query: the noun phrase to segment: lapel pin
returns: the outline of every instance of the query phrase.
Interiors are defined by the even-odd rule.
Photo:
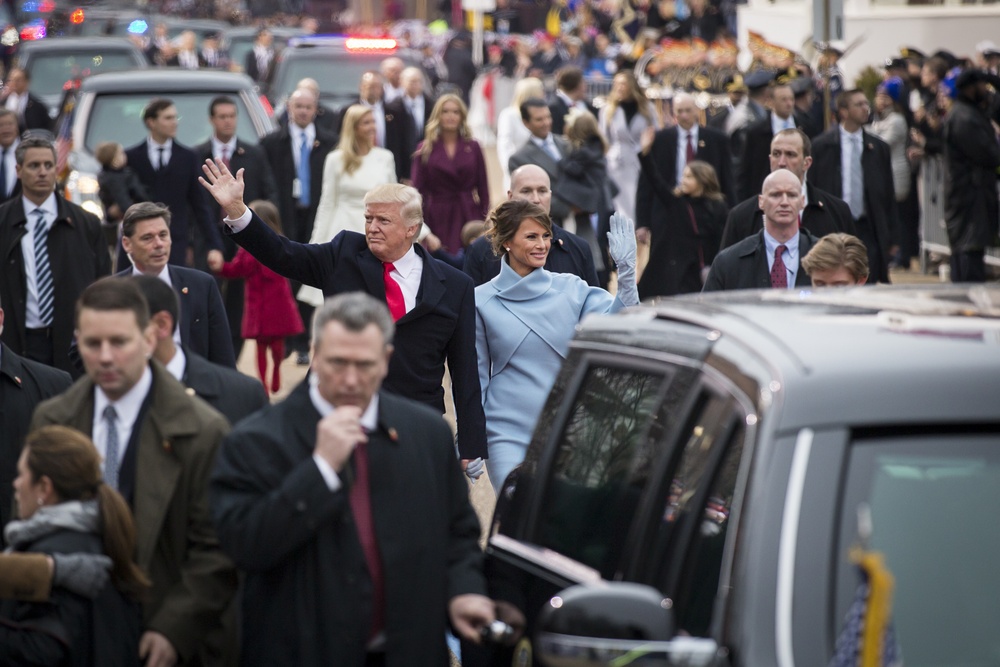
[[[169,453],[172,453],[172,445],[170,441],[169,440],[165,440],[162,442],[162,446],[165,451]]]
[[[822,203],[824,202],[820,201],[818,202],[818,206],[822,208],[824,204]]]
[[[185,389],[186,394],[189,396],[194,396],[196,395],[196,391],[192,388],[189,387]]]
[[[558,242],[560,246],[562,246],[564,242],[563,239],[558,239]]]
[[[20,385],[22,384],[22,380],[17,376],[15,376],[14,379],[17,384]]]
[[[391,114],[386,114],[385,117],[386,122],[391,122],[393,119],[393,115]]]
[[[183,294],[188,294],[189,290],[189,288],[187,287],[183,287],[181,291],[182,291]]]
[[[238,147],[236,151],[237,154],[239,155],[243,155],[245,151],[244,150],[242,147]]]
[[[399,437],[398,433],[396,429],[391,426],[388,430],[388,435],[391,441],[398,442]]]
[[[869,143],[868,142],[867,147],[869,150],[873,149],[873,144]]]
[[[318,148],[320,144],[321,143],[317,140],[315,140],[314,139],[313,148]]]
[[[701,148],[705,147],[705,143],[704,140],[699,140],[698,145]]]

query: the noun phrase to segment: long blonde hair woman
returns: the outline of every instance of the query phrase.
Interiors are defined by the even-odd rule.
[[[607,157],[609,175],[618,187],[618,193],[614,199],[615,209],[631,218],[635,218],[635,198],[640,170],[638,156],[643,131],[649,126],[659,130],[661,126],[655,109],[630,71],[622,71],[615,75],[607,104],[599,111],[599,125],[609,145]]]
[[[533,77],[528,77],[516,81],[511,104],[500,111],[497,120],[497,142],[496,146],[497,154],[503,174],[503,191],[507,192],[510,188],[509,158],[530,139],[530,131],[525,127],[521,118],[520,107],[523,102],[530,98],[545,98],[544,85],[540,79]]]
[[[449,253],[454,253],[461,249],[461,229],[468,220],[484,220],[489,209],[490,197],[485,161],[480,145],[471,138],[467,122],[467,109],[461,98],[453,94],[445,94],[436,102],[427,123],[424,141],[418,146],[413,158],[411,174],[413,185],[423,197],[424,220]]]
[[[346,110],[339,143],[336,149],[327,155],[324,168],[322,189],[310,243],[325,243],[344,230],[364,233],[364,195],[372,188],[378,185],[396,182],[394,156],[389,150],[375,146],[376,123],[371,108],[356,103]],[[322,293],[317,289],[304,285],[298,295],[299,299],[317,306],[323,302]]]

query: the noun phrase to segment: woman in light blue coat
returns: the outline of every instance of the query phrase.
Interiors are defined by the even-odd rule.
[[[476,288],[477,326],[477,347],[489,452],[487,466],[494,489],[498,492],[508,474],[523,460],[536,421],[567,352],[577,324],[588,313],[610,313],[638,303],[635,281],[636,247],[633,221],[617,213],[612,216],[609,237],[609,251],[618,268],[618,297],[591,286],[575,275],[549,272],[543,268],[551,245],[552,223],[543,209],[527,201],[510,200],[498,206],[490,215],[491,228],[488,233],[495,253],[502,258],[500,275]]]

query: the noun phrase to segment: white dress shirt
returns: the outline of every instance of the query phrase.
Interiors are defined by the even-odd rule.
[[[172,139],[168,139],[164,144],[157,144],[152,138],[147,136],[147,148],[150,164],[156,169],[161,169],[169,164],[172,152]],[[160,163],[160,151],[161,145],[164,150],[162,154],[163,164]]]
[[[414,128],[418,135],[425,125],[425,105],[423,96],[421,95],[414,98],[407,96],[403,96],[403,100],[414,122]]]
[[[772,112],[770,117],[771,119],[772,135],[776,135],[779,132],[785,129],[795,128],[796,127],[793,116],[790,116],[786,119],[779,118],[776,113]]]
[[[786,268],[787,276],[787,286],[789,290],[795,287],[795,281],[799,266],[799,241],[800,235],[798,231],[787,242],[781,243],[769,234],[765,227],[764,234],[765,246],[769,272],[773,267],[776,249],[779,245],[783,245],[787,248],[783,254],[782,259]]]
[[[323,419],[334,411],[335,407],[321,396],[318,387],[318,380],[315,374],[310,374],[309,379],[310,386],[309,391],[311,401]],[[342,484],[338,474],[328,462],[315,452],[312,457],[331,492],[339,490]],[[361,426],[369,432],[376,430],[379,400],[377,392],[372,398],[369,404],[362,414],[360,420]]]
[[[411,246],[401,258],[393,262],[394,269],[390,274],[398,284],[402,293],[407,314],[415,307],[416,299],[421,283],[423,267],[423,262],[412,246]],[[223,222],[230,228],[233,233],[238,233],[244,230],[249,224],[252,218],[251,210],[247,207],[243,214],[237,219],[224,218]],[[427,228],[426,222],[422,227]]]
[[[21,238],[21,248],[23,257],[27,291],[25,318],[25,328],[30,329],[37,329],[48,326],[40,321],[34,243],[34,227],[36,222],[35,209],[42,209],[46,214],[46,221],[47,227],[50,231],[57,217],[57,206],[55,196],[53,193],[41,206],[37,206],[25,197],[21,199],[27,222],[25,235]],[[55,271],[51,255],[50,257],[50,267]],[[59,285],[54,282],[54,288],[59,290]]]
[[[179,344],[175,348],[175,353],[172,359],[165,365],[165,369],[178,381],[182,381],[186,368],[186,356]]]
[[[140,379],[129,391],[116,401],[111,401],[99,386],[95,386],[94,392],[93,441],[102,459],[106,456],[106,450],[108,430],[103,414],[106,406],[113,405],[117,414],[117,426],[119,447],[117,464],[119,468],[126,453],[133,429],[143,404],[150,390],[152,383],[152,372],[147,364]]]
[[[297,174],[300,169],[300,157],[302,142],[302,136],[305,135],[310,147],[315,143],[316,132],[314,123],[310,123],[306,128],[302,128],[292,122],[288,124],[292,145],[292,154]],[[312,184],[311,187],[321,187],[321,184]]]
[[[530,140],[558,163],[563,158],[554,140],[553,135],[550,133],[546,139],[540,139],[536,136],[532,135]]]
[[[20,142],[19,138],[15,138],[11,144],[6,150],[6,156],[3,158],[5,162],[5,169],[6,181],[3,185],[5,188],[4,193],[12,193],[18,179],[16,171],[16,159],[15,152]],[[0,151],[4,150],[0,147]]]
[[[678,139],[676,165],[676,181],[675,185],[679,187],[684,168],[687,164],[687,155],[688,135],[690,134],[695,154],[697,156],[698,148],[699,126],[696,122],[689,130],[685,130],[679,126],[677,127],[678,135]]]
[[[222,142],[213,134],[211,140],[213,157],[221,160],[223,156],[223,148],[226,147],[226,157],[231,161],[237,149],[237,138],[235,134],[228,142]]]

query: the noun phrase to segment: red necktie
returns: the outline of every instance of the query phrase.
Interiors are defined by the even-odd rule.
[[[779,245],[775,250],[775,256],[771,271],[771,284],[772,288],[788,288],[787,277],[787,270],[782,258],[783,253],[787,251],[786,245]]]
[[[696,159],[696,153],[693,140],[693,135],[689,132],[687,136],[686,159],[686,164],[690,163]]]
[[[230,161],[228,153],[228,146],[223,146],[222,151],[221,160],[228,170],[230,166]]]
[[[392,263],[384,263],[384,280],[386,295],[386,301],[393,319],[397,321],[406,314],[406,310],[405,303],[401,289],[398,283],[392,278],[391,273],[395,268]]]
[[[367,443],[359,443],[355,448],[353,456],[355,467],[354,482],[349,491],[349,501],[361,545],[372,582],[373,606],[369,639],[374,637],[384,628],[384,591],[381,560],[379,552],[371,506],[370,493]]]

